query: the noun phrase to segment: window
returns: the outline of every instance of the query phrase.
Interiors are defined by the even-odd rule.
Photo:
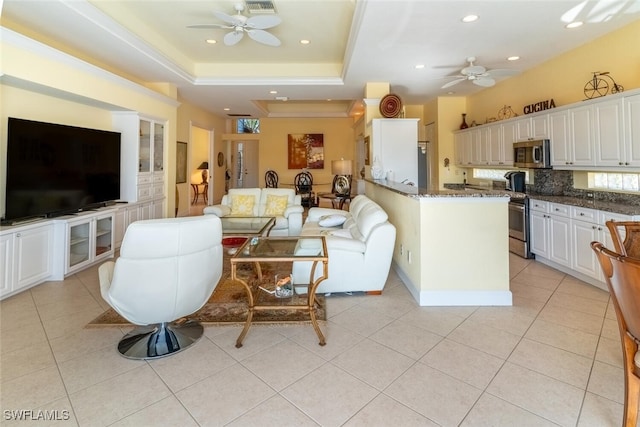
[[[479,169],[473,168],[473,178],[492,180],[501,181],[507,181],[504,177],[506,170],[492,169]],[[529,171],[525,171],[525,182],[529,183]]]
[[[636,192],[640,191],[640,174],[634,173],[617,173],[595,172],[590,172],[588,175],[588,188],[598,190],[632,191]]]
[[[260,119],[237,119],[237,133],[260,133]]]

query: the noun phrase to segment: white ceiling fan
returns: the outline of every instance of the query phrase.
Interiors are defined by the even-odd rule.
[[[470,64],[461,70],[459,75],[453,76],[448,76],[455,79],[443,85],[442,88],[448,88],[466,80],[471,81],[473,84],[484,87],[490,87],[496,84],[494,77],[500,77],[509,76],[519,73],[515,70],[505,69],[498,69],[488,70],[484,67],[479,65],[473,65],[477,57],[468,57],[466,61]]]
[[[227,24],[207,24],[189,25],[188,28],[203,29],[219,28],[232,30],[224,36],[224,45],[231,46],[237,44],[243,37],[246,32],[251,39],[260,43],[272,46],[280,46],[281,42],[276,36],[264,30],[278,25],[282,22],[281,18],[276,15],[260,15],[248,17],[241,13],[244,9],[243,3],[237,3],[234,7],[237,12],[234,16],[221,12],[213,12],[216,17]]]

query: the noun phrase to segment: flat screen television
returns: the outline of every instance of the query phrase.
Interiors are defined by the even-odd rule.
[[[8,222],[34,217],[51,217],[103,206],[108,202],[120,199],[121,133],[34,121],[9,117],[8,122],[5,215],[3,221]]]

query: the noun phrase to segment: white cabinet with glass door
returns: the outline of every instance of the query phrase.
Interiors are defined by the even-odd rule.
[[[146,202],[153,203],[166,199],[165,181],[165,154],[166,146],[165,121],[161,120],[142,117],[134,112],[113,112],[114,129],[122,133],[121,144],[121,199],[130,202]],[[160,217],[165,216],[163,211]]]

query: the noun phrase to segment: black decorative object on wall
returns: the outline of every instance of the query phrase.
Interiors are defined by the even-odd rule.
[[[610,93],[613,94],[625,91],[624,90],[623,86],[616,83],[614,79],[609,74],[609,72],[592,72],[593,76],[584,86],[584,93],[588,100],[589,99],[605,96]]]

